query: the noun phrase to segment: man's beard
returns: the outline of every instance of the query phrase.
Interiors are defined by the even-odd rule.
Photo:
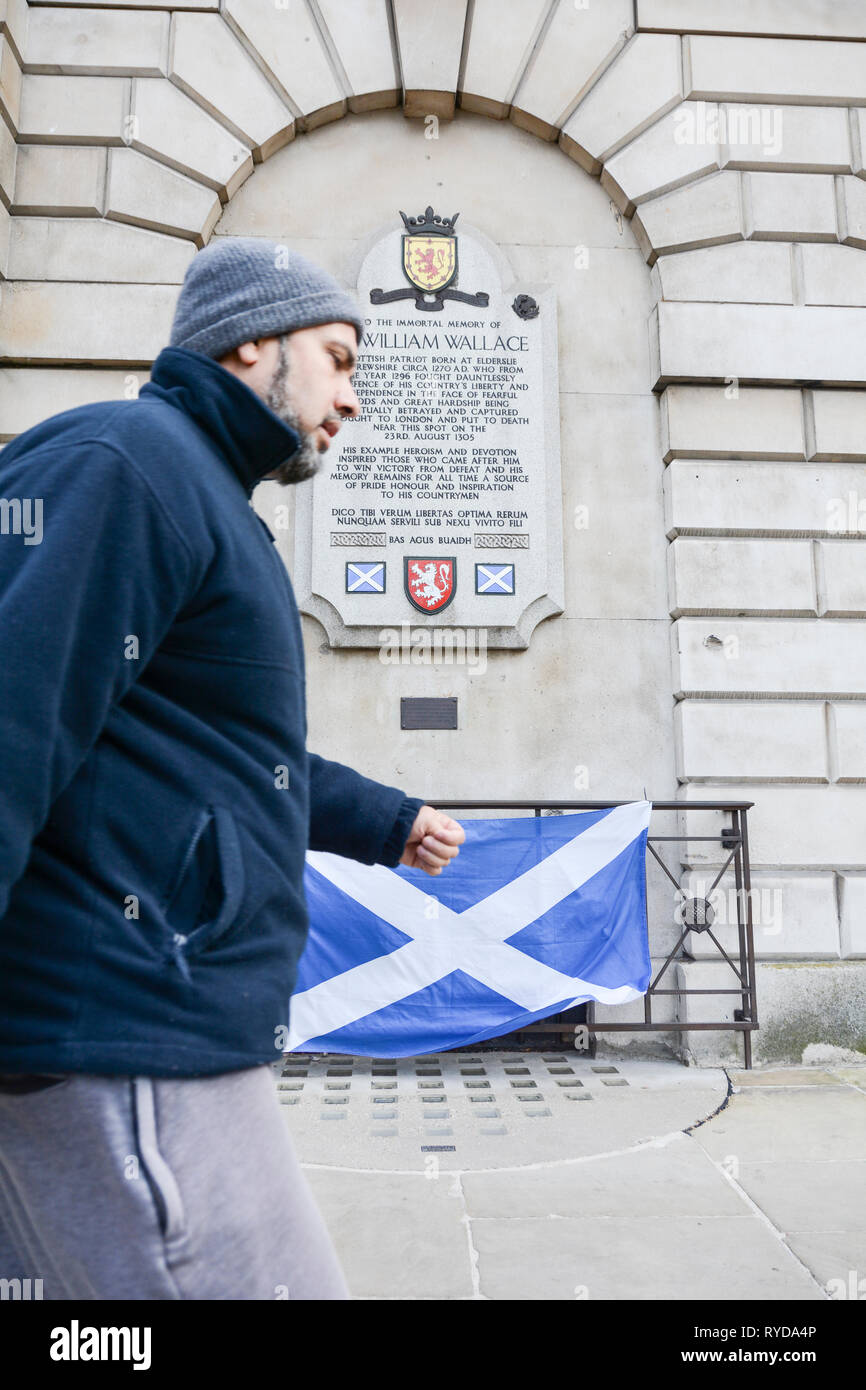
[[[282,334],[278,340],[278,361],[265,398],[266,404],[300,436],[301,444],[297,451],[267,476],[283,485],[298,483],[312,477],[320,467],[321,459],[319,448],[313,436],[303,431],[297,414],[290,403],[288,387],[289,361],[287,342],[289,334]]]

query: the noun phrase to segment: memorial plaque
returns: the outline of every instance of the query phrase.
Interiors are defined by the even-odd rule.
[[[502,253],[480,232],[430,208],[415,216],[401,212],[391,228],[377,233],[360,259],[356,289],[366,324],[354,380],[362,414],[344,423],[314,478],[297,486],[295,586],[300,609],[323,623],[331,646],[379,647],[401,625],[484,630],[487,647],[525,648],[538,621],[561,612],[562,561],[556,303],[553,285],[515,284]]]
[[[400,729],[458,729],[458,704],[457,697],[403,697],[400,702],[401,718]]]

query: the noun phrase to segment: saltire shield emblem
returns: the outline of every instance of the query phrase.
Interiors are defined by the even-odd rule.
[[[308,852],[304,880],[311,927],[290,1005],[290,1029],[286,1050],[352,1053],[367,1056],[409,1056],[468,1046],[507,1033],[591,999],[613,1006],[642,997],[652,979],[646,916],[646,844],[652,803],[644,801],[611,808],[558,816],[464,821],[465,844],[442,876],[431,878],[418,869],[368,866],[332,853]]]
[[[350,562],[346,561],[346,570],[345,589],[346,593],[384,593],[386,578],[386,562],[374,562],[362,561]]]
[[[513,595],[515,591],[515,567],[513,563],[505,564],[489,564],[475,563],[475,591],[479,594],[502,594]]]
[[[404,557],[404,590],[411,603],[422,612],[429,613],[441,611],[450,604],[456,593],[457,574],[456,557],[429,558],[425,557]]]

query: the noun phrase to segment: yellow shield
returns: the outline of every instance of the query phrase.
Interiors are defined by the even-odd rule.
[[[408,279],[415,287],[424,292],[431,293],[445,288],[454,277],[457,267],[456,237],[433,235],[403,235],[403,268]]]

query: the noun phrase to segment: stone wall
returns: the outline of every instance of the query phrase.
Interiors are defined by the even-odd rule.
[[[78,402],[133,394],[166,339],[178,286],[191,256],[215,234],[278,235],[344,275],[356,242],[412,192],[420,203],[453,187],[520,276],[550,279],[559,287],[567,611],[538,628],[528,653],[490,653],[487,675],[376,667],[370,654],[321,651],[322,632],[308,621],[311,744],[431,795],[665,797],[754,800],[750,821],[755,882],[778,910],[755,922],[765,1029],[754,1037],[758,1056],[794,1056],[810,1040],[862,1046],[866,890],[866,7],[854,0],[554,0],[203,0],[48,4],[0,1],[0,440]],[[394,726],[396,693],[447,693],[473,710],[461,734],[402,734]],[[719,969],[695,934],[681,977],[715,987]],[[728,1037],[691,1031],[685,1042],[700,1059],[736,1055]],[[686,881],[711,882],[723,860],[690,853]],[[665,920],[652,943],[662,959],[677,936]],[[576,505],[588,506],[588,528],[569,528]],[[264,515],[275,505],[272,487],[256,495]],[[575,790],[575,767],[589,768],[589,788]],[[707,995],[706,1016],[733,1003]]]

